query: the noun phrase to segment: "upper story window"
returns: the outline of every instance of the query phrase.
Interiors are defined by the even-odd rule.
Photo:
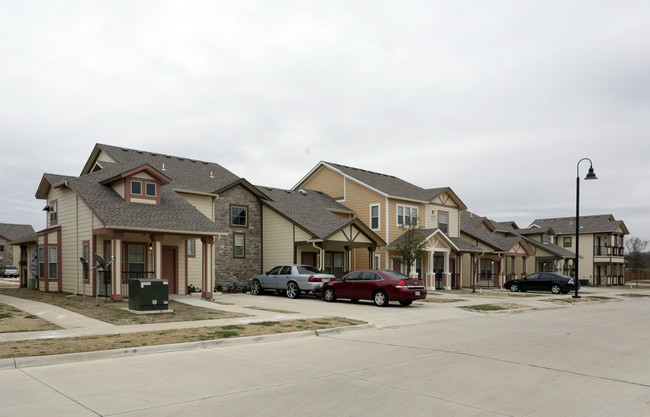
[[[572,237],[568,236],[563,238],[563,246],[566,247],[571,247],[572,245]]]
[[[56,224],[58,221],[58,202],[56,201],[51,201],[49,205],[49,216],[50,224]]]
[[[146,201],[159,202],[159,191],[158,193],[159,185],[157,182],[143,179],[139,178],[133,178],[128,181],[130,185],[129,188],[131,198],[135,197],[141,199],[140,202]]]
[[[136,180],[132,180],[131,183],[131,194],[134,195],[142,195],[142,181]]]
[[[449,213],[447,212],[439,211],[438,216],[438,228],[443,232],[448,235],[449,229]]]
[[[231,225],[241,227],[247,227],[248,224],[247,219],[247,207],[241,206],[231,206]]]
[[[380,228],[380,207],[378,204],[374,204],[370,206],[370,221],[371,229],[374,230],[379,230]]]
[[[418,220],[418,208],[413,206],[397,205],[397,225],[401,227],[402,226],[407,226],[411,225],[413,226],[417,226]]]
[[[542,236],[542,243],[546,244],[549,243],[549,234],[547,233],[543,233]]]
[[[146,183],[145,184],[145,195],[148,197],[156,197],[157,193],[157,188],[155,183],[152,183],[148,182]]]

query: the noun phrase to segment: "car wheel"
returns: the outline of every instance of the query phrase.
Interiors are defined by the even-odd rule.
[[[288,298],[293,299],[300,297],[301,291],[296,282],[289,282],[286,289],[286,294]]]
[[[563,291],[562,290],[561,286],[557,284],[553,284],[551,288],[551,292],[554,294],[559,294]]]
[[[255,281],[252,281],[250,286],[251,294],[254,295],[260,295],[264,292],[263,291],[261,284],[258,280],[253,280]]]
[[[389,301],[387,296],[385,292],[380,290],[373,295],[373,300],[376,306],[383,307],[387,305]]]
[[[331,287],[326,287],[323,293],[323,299],[328,302],[332,302],[336,301],[336,297],[334,289]]]
[[[519,287],[517,283],[513,283],[512,285],[511,283],[510,291],[513,292],[517,292],[519,289]]]
[[[413,302],[413,300],[400,300],[399,303],[403,306],[408,306],[412,304]]]

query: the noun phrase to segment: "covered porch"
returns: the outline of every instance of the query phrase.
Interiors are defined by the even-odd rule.
[[[89,260],[92,253],[100,254],[107,262],[114,260],[105,272],[98,268],[82,283],[92,288],[93,295],[97,294],[118,301],[128,298],[129,278],[152,278],[168,280],[169,294],[187,294],[190,286],[201,290],[202,297],[211,299],[214,283],[214,236],[188,234],[127,230],[101,229],[94,231],[92,242],[82,242],[84,257]],[[94,260],[90,260],[91,265],[95,265]]]

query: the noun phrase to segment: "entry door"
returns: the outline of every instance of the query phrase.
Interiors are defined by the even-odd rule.
[[[170,294],[178,294],[177,266],[177,248],[175,247],[164,246],[162,250],[162,275],[158,278],[167,279],[169,286],[168,290]],[[205,291],[209,291],[212,289],[202,289]],[[186,291],[182,291],[183,295]]]

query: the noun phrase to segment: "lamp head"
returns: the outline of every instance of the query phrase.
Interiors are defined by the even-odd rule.
[[[593,180],[597,179],[597,177],[591,164],[587,175],[585,178],[585,180]]]

